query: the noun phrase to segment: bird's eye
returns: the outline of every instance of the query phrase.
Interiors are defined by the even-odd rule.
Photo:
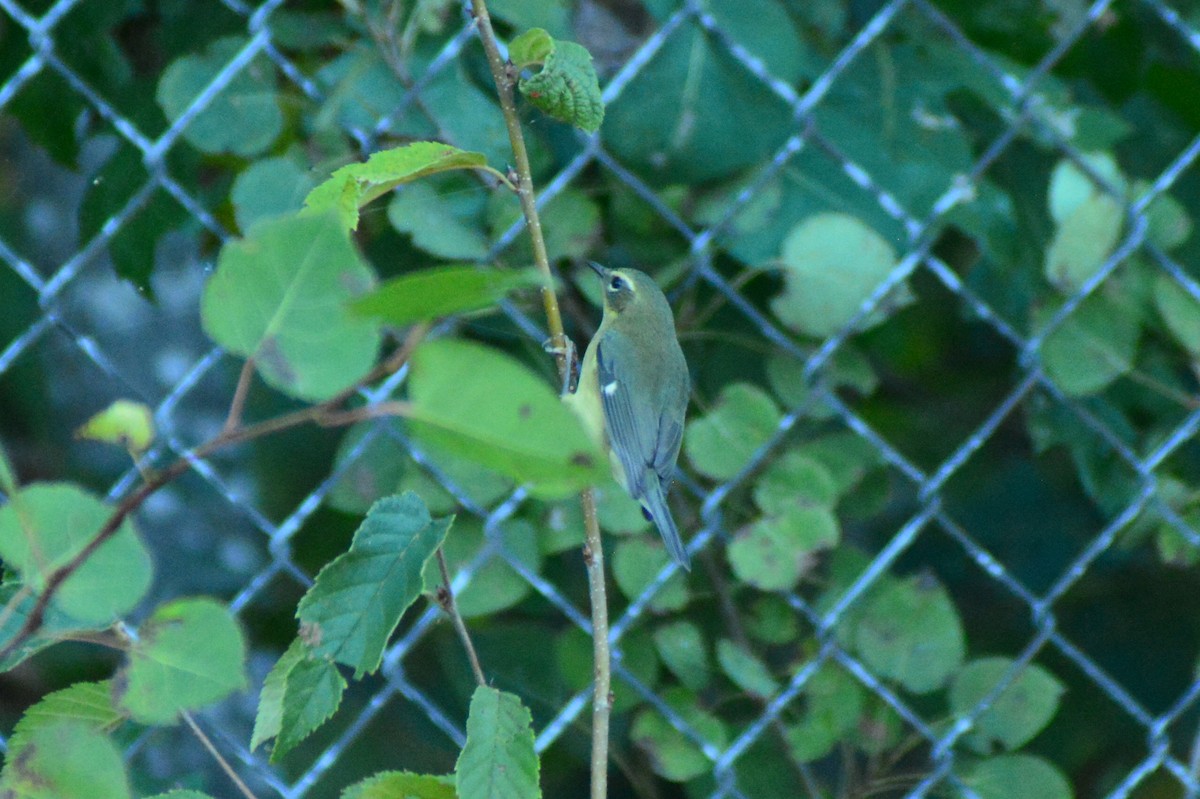
[[[624,284],[624,280],[619,276],[613,276],[610,283],[610,289],[615,290],[620,290]]]

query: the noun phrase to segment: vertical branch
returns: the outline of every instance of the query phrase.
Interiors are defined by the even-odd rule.
[[[543,234],[537,210],[528,155],[513,92],[516,76],[515,68],[501,56],[485,0],[471,0],[471,6],[498,94],[514,157],[517,193],[530,234],[535,264],[545,279],[542,294],[548,326],[560,376],[567,386],[571,367],[568,342],[564,333],[560,311],[554,289]],[[606,799],[607,791],[609,721],[612,702],[608,620],[603,551],[593,492],[589,489],[581,493],[585,530],[584,556],[587,569],[591,609],[594,662],[594,681],[591,768],[591,799]]]

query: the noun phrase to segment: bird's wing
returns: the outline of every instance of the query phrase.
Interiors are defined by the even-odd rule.
[[[600,341],[597,351],[598,385],[610,443],[624,470],[630,494],[636,498],[643,497],[646,467],[656,464],[660,437],[659,413],[655,409],[639,414],[635,412],[633,400],[645,387],[636,385],[634,375],[620,365],[635,363],[636,354],[627,337],[617,331],[609,330]]]

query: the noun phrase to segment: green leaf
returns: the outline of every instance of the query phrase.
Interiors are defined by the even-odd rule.
[[[668,668],[680,681],[686,687],[694,691],[699,691],[707,685],[710,678],[710,668],[702,634],[696,625],[688,621],[680,620],[661,627],[654,632],[653,639],[659,655]]]
[[[246,231],[261,220],[298,211],[305,197],[313,187],[313,179],[309,171],[293,156],[277,156],[257,161],[238,174],[229,193],[239,230]]]
[[[1193,224],[1185,206],[1170,195],[1162,194],[1152,200],[1146,210],[1148,223],[1147,238],[1153,243],[1165,250],[1172,250],[1181,245],[1189,239],[1193,230]]]
[[[747,383],[738,383],[725,387],[710,412],[702,418],[693,421],[686,427],[685,446],[688,459],[696,470],[714,479],[725,480],[732,478],[744,467],[756,450],[770,439],[782,417],[771,398],[758,387]]]
[[[1111,253],[1121,235],[1123,214],[1119,203],[1110,196],[1097,194],[1090,197],[1077,207],[1057,228],[1046,253],[1044,270],[1047,280],[1063,293],[1069,294],[1079,290],[1090,277],[1097,272]]]
[[[486,166],[486,158],[482,153],[465,151],[440,142],[421,141],[374,153],[366,162],[346,165],[334,171],[330,178],[320,184],[309,193],[304,206],[312,212],[320,213],[335,210],[342,224],[348,229],[357,229],[360,208],[393,188],[431,174],[454,169],[474,169]]]
[[[1193,356],[1200,355],[1200,302],[1185,290],[1175,279],[1168,275],[1158,275],[1155,280],[1153,290],[1155,305],[1173,338]]]
[[[755,502],[765,514],[779,515],[798,507],[819,507],[832,508],[837,498],[837,488],[833,476],[825,466],[810,456],[795,450],[791,450],[774,459],[755,484],[754,493]]]
[[[841,213],[821,213],[809,217],[793,228],[784,242],[780,258],[783,265],[784,291],[771,302],[772,311],[788,326],[807,335],[826,338],[847,325],[896,265],[894,252],[890,244],[876,232],[855,217]],[[883,322],[886,301],[859,324],[861,329]]]
[[[799,723],[786,727],[790,754],[800,762],[811,762],[827,755],[836,743],[847,738],[859,722],[864,706],[865,691],[855,679],[834,665],[824,664],[805,684],[802,695],[804,699],[803,709]]]
[[[782,597],[771,595],[763,595],[755,599],[744,619],[747,633],[761,642],[769,644],[785,644],[797,640],[800,635],[800,627],[797,612],[791,608]]]
[[[840,535],[838,520],[828,508],[793,506],[777,516],[764,517],[739,532],[729,547],[728,556],[734,572],[740,580],[765,591],[791,591],[814,565],[814,552],[837,545]]]
[[[446,339],[426,342],[412,355],[410,380],[411,426],[414,436],[459,457],[469,459],[521,482],[530,483],[535,494],[544,497],[562,496],[608,479],[608,463],[587,436],[577,418],[546,383],[521,364],[491,348],[463,341]]]
[[[204,289],[201,310],[204,329],[214,341],[242,357],[252,357],[263,380],[283,392],[304,400],[321,401],[330,398],[365,375],[374,363],[380,344],[379,323],[352,317],[344,303],[370,289],[375,277],[358,254],[346,231],[332,214],[318,215],[308,214],[273,218],[256,224],[245,238],[224,245],[215,274]]]
[[[402,495],[384,498],[373,506],[355,533],[350,549],[322,568],[313,585],[298,604],[297,615],[302,624],[301,634],[316,655],[332,658],[354,669],[358,675],[373,672],[378,668],[386,642],[398,624],[403,613],[419,596],[422,589],[421,572],[425,563],[443,541],[454,517],[432,520],[426,507],[416,494],[409,492]]]
[[[67,688],[48,694],[28,709],[13,729],[9,742],[10,753],[18,753],[38,731],[50,726],[65,722],[77,723],[97,732],[109,733],[125,719],[125,715],[114,707],[112,696],[112,684],[108,681],[77,683]]]
[[[336,712],[347,685],[334,663],[328,660],[312,656],[306,651],[307,656],[296,662],[286,674],[286,687],[283,698],[280,728],[271,756],[272,762],[278,762],[284,755],[325,722]]]
[[[530,103],[548,115],[591,133],[599,129],[604,117],[604,105],[591,55],[584,46],[571,42],[553,40],[546,31],[534,28],[513,41],[510,57],[519,68],[540,64],[542,69],[532,76],[519,81],[519,89]]]
[[[457,184],[441,192],[427,181],[410,184],[403,191],[395,193],[387,208],[388,220],[397,231],[411,235],[414,246],[436,257],[455,260],[483,261],[489,253],[490,243],[486,231],[486,217],[487,197],[478,190],[465,190]]]
[[[454,776],[427,775],[396,771],[378,773],[347,788],[341,793],[341,799],[457,799]]]
[[[1106,192],[1087,175],[1070,159],[1064,158],[1059,161],[1052,172],[1048,196],[1048,208],[1051,218],[1059,225],[1065,223],[1078,209],[1099,196],[1107,196]],[[1115,160],[1111,154],[1103,152],[1093,152],[1081,156],[1090,168],[1120,191],[1125,192],[1126,183]]]
[[[731,640],[721,639],[717,644],[716,652],[719,665],[726,676],[735,684],[749,695],[763,699],[767,699],[775,695],[779,690],[779,684],[771,675],[766,665],[756,656]]]
[[[169,724],[176,720],[180,712],[203,707],[245,687],[246,648],[240,629],[225,606],[208,598],[190,598],[162,604],[139,629],[139,635],[129,652],[127,663],[114,681],[114,690],[118,706],[129,713],[134,720],[147,724]]]
[[[1041,352],[1046,372],[1063,392],[1071,396],[1083,396],[1098,392],[1132,369],[1138,346],[1140,329],[1137,319],[1122,305],[1097,292],[1085,299],[1062,324],[1045,339]]]
[[[39,629],[15,648],[6,658],[0,661],[0,672],[8,671],[39,651],[58,642],[67,632],[97,628],[108,625],[77,620],[63,613],[53,600],[46,609]],[[19,582],[12,581],[0,583],[0,645],[6,644],[13,639],[26,622],[37,600],[37,595]]]
[[[76,431],[78,437],[116,445],[135,453],[144,452],[154,440],[155,428],[152,409],[142,403],[122,399],[115,401],[102,411],[93,416]]]
[[[280,735],[283,715],[283,704],[287,686],[287,678],[291,671],[306,655],[307,651],[302,641],[296,638],[280,657],[264,680],[259,699],[250,746],[251,752],[267,741]]]
[[[21,575],[22,581],[35,592],[42,591],[50,574],[67,563],[86,547],[113,512],[112,508],[71,484],[32,484],[16,492],[0,510],[0,559]],[[139,539],[130,520],[126,519],[116,533],[102,545],[59,587],[52,604],[83,628],[103,627],[133,609],[149,588],[152,574],[150,556]]]
[[[15,474],[9,462],[5,451],[2,445],[0,445],[0,491],[10,496],[16,493],[17,489],[17,483]]]
[[[117,748],[104,734],[88,724],[69,720],[60,720],[38,727],[22,742],[22,746],[10,748],[0,779],[0,795],[14,799],[130,799],[132,795],[122,758]]]
[[[152,796],[148,799],[213,799],[210,795],[198,791],[182,789],[180,790],[174,790]]]
[[[646,708],[635,717],[630,732],[630,737],[646,754],[654,771],[661,776],[674,782],[685,782],[711,771],[713,764],[694,741],[671,725],[669,721],[655,709]],[[704,740],[718,748],[722,748],[728,743],[728,731],[718,716],[701,709],[697,695],[684,689],[674,688],[663,692],[663,697],[671,708]]]
[[[924,575],[889,583],[869,595],[855,632],[855,646],[866,664],[880,677],[895,680],[914,693],[924,694],[942,687],[963,662],[965,643],[961,620],[945,589],[932,576]]]
[[[1064,687],[1051,673],[1036,664],[1029,664],[977,719],[974,727],[966,737],[967,744],[979,754],[990,754],[998,747],[1003,751],[1012,751],[1026,744],[1048,724],[1057,711]],[[952,712],[961,716],[973,711],[977,703],[990,693],[1013,665],[1011,658],[991,657],[971,661],[956,674],[950,688],[949,697]]]
[[[463,265],[436,267],[406,274],[386,282],[373,291],[353,301],[349,307],[358,316],[371,317],[388,324],[403,325],[491,307],[511,292],[523,288],[540,286],[544,282],[537,269],[532,267],[509,271]]]
[[[656,533],[652,538],[648,536],[629,537],[620,541],[613,554],[613,577],[623,595],[631,601],[640,596],[670,560],[659,537]],[[657,612],[668,612],[680,610],[686,606],[690,598],[684,572],[676,571],[650,601],[650,608]]]
[[[1040,757],[1017,753],[985,759],[959,770],[963,781],[982,799],[1024,799],[1031,796],[1040,799],[1074,799],[1070,784],[1057,767]]]
[[[456,788],[459,799],[531,799],[542,796],[539,781],[539,761],[535,751],[531,716],[518,697],[486,686],[476,688],[471,700],[467,724],[467,740],[455,767]]]
[[[584,192],[576,189],[567,189],[552,198],[540,212],[548,260],[552,262],[568,259],[584,259],[597,247],[601,229],[601,212],[596,202]],[[499,237],[515,223],[523,219],[520,207],[505,195],[494,193],[491,197],[487,211],[489,227],[495,237]],[[533,261],[533,252],[527,229],[522,231],[510,249],[506,251],[506,257],[517,263]],[[588,284],[596,287],[598,296],[599,282],[593,279]]]
[[[183,138],[205,153],[229,153],[250,157],[265,151],[283,130],[283,116],[278,104],[274,70],[270,60],[259,56],[242,68],[211,102],[184,129]],[[197,97],[247,43],[244,39],[231,37],[217,40],[209,45],[202,54],[185,56],[173,62],[163,73],[158,85],[157,101],[172,123],[189,110]]]

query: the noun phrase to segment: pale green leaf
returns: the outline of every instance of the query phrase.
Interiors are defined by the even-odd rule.
[[[240,70],[197,116],[183,129],[183,138],[202,151],[209,153],[231,153],[242,156],[253,156],[266,150],[283,130],[283,115],[280,109],[273,65],[269,59],[259,55]],[[196,99],[228,64],[248,43],[242,38],[228,37],[210,43],[202,54],[183,56],[168,66],[159,81],[156,97],[166,116],[173,122],[191,109]]]
[[[230,196],[239,230],[246,231],[260,220],[300,210],[305,197],[313,187],[313,179],[310,172],[301,165],[296,158],[289,156],[276,156],[257,161],[238,174],[230,192]]]
[[[543,285],[543,279],[535,268],[507,271],[463,265],[459,266],[440,266],[406,274],[388,281],[369,293],[353,301],[349,307],[358,316],[371,317],[392,325],[404,325],[454,314],[475,311],[493,306],[512,291]]]
[[[716,646],[717,660],[723,672],[731,681],[748,694],[763,699],[767,699],[775,695],[779,689],[779,684],[771,675],[769,669],[759,658],[736,643],[728,639],[721,639]]]
[[[814,565],[814,552],[836,546],[840,536],[838,520],[828,508],[792,506],[779,515],[762,518],[740,531],[729,547],[728,554],[731,565],[739,580],[766,591],[792,590]]]
[[[1175,340],[1193,356],[1200,355],[1200,302],[1185,290],[1175,279],[1168,275],[1158,275],[1155,280],[1153,291],[1155,305]]]
[[[420,441],[429,442],[452,454],[469,459],[516,480],[532,484],[532,491],[541,496],[562,496],[608,479],[608,460],[599,454],[578,420],[546,382],[518,362],[496,350],[460,340],[437,340],[424,343],[412,357],[410,387],[412,433]]]
[[[487,257],[491,246],[486,231],[487,196],[479,191],[464,191],[455,183],[453,188],[441,192],[428,181],[410,184],[402,191],[395,193],[387,208],[388,219],[395,229],[411,236],[414,246],[430,254],[443,259],[481,261]]]
[[[555,41],[546,30],[539,28],[533,28],[513,39],[509,44],[509,60],[520,69],[544,63],[555,49]]]
[[[152,409],[142,403],[123,399],[117,400],[91,418],[76,431],[78,437],[120,446],[134,453],[143,452],[149,447],[155,437],[155,428]]]
[[[979,754],[989,754],[996,750],[1013,751],[1023,746],[1043,729],[1057,712],[1059,700],[1065,689],[1061,682],[1045,669],[1035,664],[1028,664],[976,720],[974,728],[966,735],[966,743]],[[977,703],[991,692],[1012,667],[1014,661],[1001,657],[988,657],[969,662],[955,676],[950,687],[949,697],[952,712],[960,716],[973,712]]]
[[[16,492],[0,510],[0,559],[20,574],[23,582],[36,592],[41,592],[49,575],[66,564],[87,546],[114,511],[111,507],[71,483],[32,484]],[[99,547],[58,589],[53,604],[82,628],[103,627],[133,608],[149,588],[151,573],[150,556],[136,534],[131,521],[127,519],[113,536]]]
[[[713,765],[695,741],[678,730],[656,710],[647,708],[636,715],[630,731],[630,738],[647,756],[654,771],[664,778],[674,782],[685,782],[711,771]],[[689,690],[674,687],[662,693],[665,701],[703,740],[721,750],[728,742],[728,731],[723,723],[716,715],[701,709],[698,697]]]
[[[653,638],[657,651],[669,670],[676,676],[683,685],[694,691],[699,691],[707,685],[710,678],[710,669],[703,637],[698,627],[689,621],[679,620],[661,627],[654,632]]]
[[[245,687],[246,648],[241,631],[226,607],[210,598],[178,599],[159,606],[152,616],[140,626],[137,638],[129,652],[127,663],[115,679],[114,688],[118,707],[130,714],[133,719],[146,724],[168,724],[174,722],[181,711],[190,711],[215,702]]]
[[[541,69],[529,78],[519,80],[519,89],[530,103],[548,115],[591,133],[599,129],[604,117],[604,104],[590,53],[583,46],[572,42],[552,40],[544,30],[534,29],[515,39],[517,63],[521,66],[540,64]]]
[[[869,596],[855,632],[855,645],[864,662],[880,677],[895,680],[914,693],[921,694],[941,688],[961,666],[965,653],[965,640],[961,620],[946,590],[932,576],[919,576],[891,582]]]
[[[284,652],[265,678],[260,694],[250,746],[251,751],[255,750],[263,743],[279,735],[283,716],[283,706],[287,685],[288,675],[307,654],[304,644],[300,639],[295,639]]]
[[[298,604],[297,616],[302,623],[302,636],[316,655],[331,658],[356,670],[359,674],[373,672],[378,668],[387,640],[398,624],[403,613],[420,595],[422,588],[421,573],[425,563],[441,543],[452,521],[452,517],[433,520],[419,497],[410,492],[402,495],[384,498],[373,506],[355,533],[350,549],[322,568],[313,585]]]
[[[757,386],[745,382],[726,386],[708,414],[689,423],[685,435],[685,449],[689,460],[696,470],[714,479],[723,480],[732,478],[744,467],[756,450],[770,439],[782,417],[771,398]]]
[[[459,799],[535,799],[541,796],[539,781],[539,761],[535,751],[531,716],[518,697],[486,686],[476,688],[471,700],[467,724],[467,741],[457,761],[455,770],[456,786]]]
[[[340,799],[456,799],[455,781],[453,775],[429,775],[395,771],[378,773],[347,788],[342,793]]]
[[[1048,194],[1048,208],[1051,218],[1060,226],[1082,206],[1107,193],[1086,174],[1071,159],[1063,158],[1056,165],[1052,172]],[[1113,156],[1105,152],[1093,152],[1082,155],[1082,160],[1098,175],[1102,177],[1120,192],[1125,192],[1126,182]]]
[[[94,727],[82,722],[67,720],[58,720],[39,727],[24,739],[20,748],[10,748],[0,779],[0,796],[15,799],[130,799],[132,795],[121,754],[108,737]]]
[[[1087,280],[1097,272],[1111,253],[1122,232],[1122,211],[1118,201],[1107,195],[1096,194],[1090,197],[1073,210],[1059,225],[1046,252],[1044,269],[1047,280],[1064,293],[1072,293],[1080,289]]]
[[[311,191],[305,200],[305,206],[308,210],[319,213],[335,210],[342,225],[349,229],[357,228],[360,208],[379,196],[402,184],[436,173],[454,169],[475,169],[486,166],[486,158],[482,153],[465,151],[439,142],[419,141],[374,153],[366,162],[350,164],[335,170],[331,176]]]
[[[613,553],[613,577],[622,594],[631,601],[640,596],[668,563],[670,559],[658,535],[654,533],[653,537],[645,536],[630,537],[620,540]],[[652,610],[663,613],[680,610],[686,606],[689,596],[685,573],[677,570],[658,591],[650,601],[649,605]]]
[[[960,770],[963,782],[973,790],[980,799],[1026,799],[1033,797],[1040,799],[1073,799],[1074,794],[1068,781],[1056,766],[1035,755],[1016,753],[985,759]]]
[[[253,360],[264,381],[294,397],[314,401],[326,400],[364,376],[373,365],[382,336],[377,321],[352,317],[344,303],[372,288],[375,276],[359,255],[348,234],[333,215],[305,214],[271,218],[254,226],[244,239],[231,241],[222,248],[216,272],[205,288],[201,308],[203,326],[210,337],[230,351]]]
[[[1069,396],[1082,396],[1098,392],[1132,369],[1138,346],[1140,328],[1137,320],[1122,305],[1097,292],[1084,300],[1063,323],[1046,338],[1041,351],[1046,373]]]
[[[825,466],[814,458],[796,450],[791,450],[774,459],[755,484],[754,493],[755,502],[765,514],[779,515],[798,507],[832,507],[837,500],[837,487],[833,477]]]
[[[845,326],[859,311],[865,300],[873,294],[895,266],[895,255],[890,244],[876,232],[855,217],[840,213],[820,213],[806,219],[793,228],[784,241],[780,258],[783,265],[784,291],[771,302],[772,311],[788,326],[805,334],[817,337],[831,336]],[[866,327],[883,320],[881,311],[877,308],[859,327]]]

